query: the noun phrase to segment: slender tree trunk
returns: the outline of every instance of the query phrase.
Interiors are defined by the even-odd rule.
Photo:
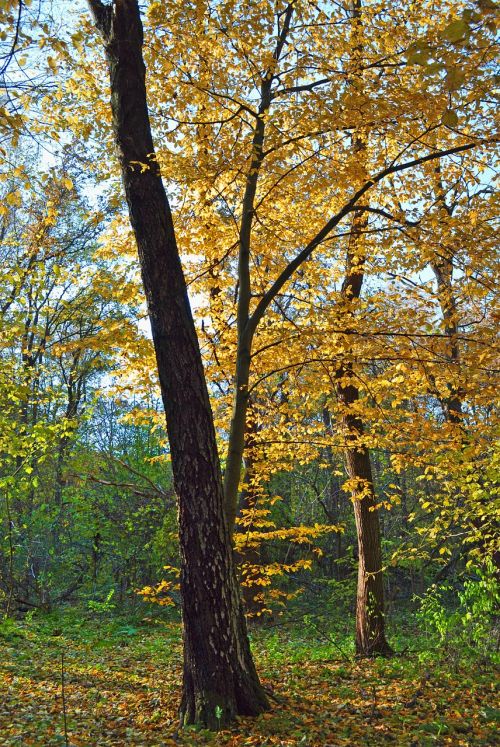
[[[352,494],[358,542],[358,570],[356,616],[356,651],[358,655],[369,656],[376,654],[388,655],[392,652],[385,635],[384,597],[380,524],[376,500],[372,468],[369,451],[363,441],[364,425],[356,407],[360,399],[359,389],[355,384],[354,370],[351,363],[343,363],[337,370],[337,396],[343,410],[342,419],[345,435],[345,452],[346,468],[352,484]],[[358,211],[353,219],[347,253],[346,272],[341,291],[347,310],[347,319],[355,313],[351,308],[352,301],[360,297],[364,275],[364,258],[361,234],[367,223],[364,213]]]
[[[384,597],[380,527],[369,451],[362,443],[364,430],[361,418],[350,413],[349,409],[359,401],[359,390],[353,385],[338,384],[337,393],[338,397],[345,409],[343,423],[346,433],[346,441],[345,456],[348,475],[353,484],[352,494],[358,545],[358,572],[356,610],[356,653],[367,657],[374,654],[390,654],[391,650],[385,636]],[[343,377],[353,375],[345,366],[341,372]]]
[[[336,525],[340,523],[341,515],[341,497],[342,493],[339,480],[334,474],[336,468],[333,450],[329,444],[324,451],[325,459],[329,466],[330,476],[329,491],[329,507],[322,506],[330,522]],[[335,534],[335,555],[332,566],[334,576],[337,580],[341,580],[343,574],[340,562],[343,554],[342,545],[342,532],[338,531]],[[322,417],[326,432],[331,437],[333,437],[333,428],[330,410],[325,406],[322,410]]]
[[[450,364],[452,378],[460,363],[460,354],[458,342],[458,313],[456,299],[453,292],[453,256],[435,258],[431,265],[437,283],[438,295],[438,300],[442,314],[444,329],[448,344],[447,358]],[[459,386],[451,380],[448,386],[448,396],[441,398],[441,404],[445,418],[448,422],[462,427],[462,402],[463,392]]]
[[[224,515],[222,483],[213,421],[199,347],[176,243],[170,209],[155,156],[146,100],[145,69],[142,54],[143,33],[137,0],[116,0],[109,6],[97,0],[89,0],[96,24],[103,37],[110,74],[113,122],[131,222],[136,238],[151,324],[171,452],[175,488],[178,496],[181,567],[181,588],[184,631],[184,679],[180,715],[182,724],[196,723],[215,728],[237,715],[256,715],[269,707],[260,683],[252,660],[234,564],[229,531]]]
[[[337,397],[343,407],[342,422],[345,434],[345,456],[347,473],[352,483],[352,495],[358,543],[358,571],[356,613],[356,651],[358,655],[391,654],[391,649],[385,637],[385,618],[380,523],[376,500],[372,467],[369,451],[363,441],[364,427],[362,418],[356,410],[356,406],[360,399],[359,389],[355,384],[353,365],[349,362],[341,365],[337,371]],[[365,257],[362,242],[362,234],[367,224],[366,214],[356,212],[353,219],[347,252],[346,272],[341,291],[347,310],[347,318],[353,317],[352,301],[360,298],[364,274]],[[356,139],[354,147],[357,152],[364,153],[364,143]]]
[[[233,411],[230,425],[224,484],[225,511],[231,536],[233,532],[238,506],[238,496],[245,443],[245,437],[249,399],[248,390],[251,361],[251,353],[254,333],[249,329],[250,302],[251,296],[250,257],[252,227],[254,215],[254,206],[259,174],[264,157],[263,149],[265,134],[265,125],[264,116],[269,108],[272,77],[264,79],[261,86],[261,99],[252,142],[252,157],[247,177],[242,205],[242,214],[239,232],[238,285],[236,369],[235,373]]]
[[[238,494],[245,443],[247,412],[249,403],[248,396],[252,346],[256,325],[251,323],[250,312],[250,303],[252,294],[250,264],[252,230],[258,181],[261,168],[264,161],[265,119],[272,102],[272,86],[274,79],[273,69],[268,69],[262,76],[260,88],[260,100],[252,140],[252,157],[247,175],[242,205],[242,213],[239,234],[237,328],[238,334],[234,402],[229,437],[224,484],[225,509],[231,536],[233,532],[238,504]],[[273,54],[273,59],[278,63],[286,43],[294,9],[293,2],[287,5],[283,15],[283,21]]]
[[[247,615],[257,619],[261,619],[262,605],[255,597],[262,588],[255,585],[248,585],[249,577],[245,572],[245,567],[259,566],[262,562],[261,555],[263,550],[262,546],[256,547],[243,543],[236,555],[242,581],[242,594],[245,608]],[[239,495],[239,516],[242,511],[249,512],[257,506],[259,497],[256,493],[253,483],[256,468],[253,456],[253,450],[258,429],[254,421],[250,423],[247,429],[245,444],[245,470],[242,488]],[[254,528],[251,523],[244,531],[252,532]],[[249,578],[253,578],[252,573]]]
[[[454,253],[453,249],[445,246],[433,259],[430,264],[436,280],[438,301],[442,315],[443,327],[447,343],[447,359],[450,366],[450,378],[447,395],[439,397],[441,407],[445,421],[454,427],[458,441],[457,446],[463,454],[468,441],[468,436],[464,421],[464,391],[455,378],[459,373],[461,358],[459,342],[459,310],[454,290]],[[454,210],[446,201],[446,194],[441,179],[441,169],[438,164],[435,169],[436,181],[436,198],[442,214],[445,221],[452,218]],[[478,530],[488,532],[488,520],[483,516],[479,516],[472,521]],[[492,550],[491,557],[500,577],[500,552]],[[479,542],[479,546],[484,548],[484,543]]]
[[[376,500],[372,468],[369,451],[363,441],[364,431],[363,420],[355,408],[360,399],[359,390],[356,385],[352,363],[342,363],[337,372],[337,397],[343,407],[342,422],[345,435],[345,456],[347,473],[353,485],[352,493],[358,544],[358,570],[356,616],[356,651],[359,656],[370,656],[376,654],[389,655],[392,651],[385,637],[385,617],[380,524]],[[354,213],[347,250],[346,273],[340,292],[345,305],[346,320],[354,319],[353,301],[360,298],[364,276],[365,254],[363,243],[363,233],[367,226],[367,213],[359,210]],[[351,85],[360,91],[363,87],[362,71],[362,0],[354,0],[351,7],[352,23]],[[357,130],[353,137],[353,150],[358,156],[360,164],[364,170],[366,144],[366,133]]]

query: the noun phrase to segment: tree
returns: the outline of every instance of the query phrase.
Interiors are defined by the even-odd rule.
[[[7,590],[7,606],[11,609],[28,606],[45,608],[81,586],[85,576],[85,548],[76,549],[71,536],[73,527],[78,526],[79,496],[73,487],[69,467],[83,422],[92,409],[94,392],[99,378],[113,369],[115,354],[110,343],[124,348],[135,340],[134,307],[134,285],[129,279],[130,272],[122,273],[96,257],[97,238],[103,227],[104,215],[91,210],[79,192],[79,173],[67,157],[45,171],[23,138],[15,153],[17,166],[5,186],[5,194],[16,197],[4,201],[0,219],[0,317],[3,409],[0,466],[2,491],[1,516],[6,525],[5,559],[0,557],[0,589]]]
[[[206,302],[201,312],[207,345],[226,370],[230,390],[223,397],[232,399],[231,424],[220,429],[226,447],[225,504],[231,532],[237,510],[250,394],[274,365],[270,351],[288,356],[282,333],[287,330],[280,308],[300,289],[302,298],[324,277],[325,265],[335,266],[336,228],[371,199],[365,210],[384,215],[387,185],[396,182],[405,200],[411,203],[418,178],[432,162],[486,146],[490,140],[491,109],[483,95],[489,90],[492,60],[490,11],[475,13],[468,7],[461,16],[448,21],[445,11],[454,12],[449,2],[437,13],[431,1],[408,9],[403,26],[399,21],[399,9],[383,9],[375,2],[363,6],[362,90],[352,86],[352,34],[352,8],[321,8],[302,2],[265,3],[257,8],[234,0],[220,7],[202,3],[151,3],[146,14],[153,30],[147,50],[153,123],[159,134],[158,162],[169,166],[168,176],[183,197],[176,205],[180,251],[187,253],[194,288],[201,291]],[[364,128],[370,130],[366,164],[352,150],[352,134]],[[88,65],[78,80],[93,81],[91,88],[80,85],[79,98],[83,100],[100,94]],[[475,112],[467,129],[456,129],[456,120]],[[467,77],[456,72],[466,64]]]
[[[235,570],[228,526],[224,515],[222,485],[213,421],[199,348],[176,243],[169,203],[164,189],[152,139],[146,98],[145,69],[142,55],[143,33],[138,4],[135,0],[115,0],[111,6],[89,0],[96,24],[103,38],[110,75],[113,125],[122,171],[122,179],[138,249],[149,313],[170,443],[175,488],[179,499],[179,521],[181,564],[181,587],[184,633],[184,675],[181,717],[182,724],[198,723],[214,727],[231,719],[237,714],[255,715],[268,708],[267,699],[258,679],[251,654]]]

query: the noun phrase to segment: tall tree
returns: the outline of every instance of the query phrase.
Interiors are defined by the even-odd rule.
[[[450,90],[462,86],[455,70],[464,62],[465,41],[473,52],[474,101],[480,106],[480,87],[487,82],[489,64],[482,51],[487,32],[470,17],[449,24],[436,15],[431,22],[425,13],[436,13],[431,2],[410,8],[402,28],[398,9],[382,10],[377,3],[367,3],[362,69],[367,72],[364,91],[353,91],[347,84],[352,48],[345,26],[351,22],[350,9],[334,6],[323,9],[304,1],[253,4],[232,0],[220,6],[206,3],[150,3],[147,17],[154,30],[148,48],[154,121],[165,147],[158,150],[158,161],[177,168],[168,170],[184,199],[179,204],[178,237],[196,276],[208,280],[202,291],[213,303],[206,327],[220,345],[214,356],[225,355],[233,412],[231,427],[222,427],[228,433],[225,502],[231,532],[238,500],[249,396],[256,383],[254,374],[258,365],[283,348],[277,308],[302,276],[311,289],[317,280],[317,256],[328,256],[335,244],[334,230],[367,198],[383,212],[385,196],[382,184],[395,177],[406,199],[412,200],[413,184],[406,172],[417,173],[429,162],[478,147],[489,132],[487,109],[479,114],[472,131],[454,130],[453,121],[473,104],[460,92],[449,111]],[[368,124],[372,135],[368,162],[362,170],[352,147],[352,132]],[[80,85],[81,99],[99,89]]]
[[[359,408],[360,394],[352,364],[348,359],[340,364],[336,373],[336,393],[342,408],[342,423],[345,433],[345,460],[353,500],[358,546],[358,571],[356,609],[356,652],[361,655],[388,654],[392,651],[385,637],[384,594],[382,570],[381,534],[370,453],[364,439],[365,427]],[[362,232],[368,223],[362,211],[355,215],[348,243],[346,273],[341,289],[341,294],[348,310],[346,321],[353,312],[353,305],[360,299],[366,259],[362,246]]]
[[[237,714],[256,715],[268,707],[267,699],[259,681],[251,655],[243,609],[236,577],[229,531],[224,513],[222,483],[213,422],[201,357],[175,237],[170,207],[155,154],[148,113],[143,55],[143,32],[138,3],[134,0],[116,0],[110,5],[90,0],[90,6],[98,29],[102,36],[109,68],[113,124],[131,222],[137,243],[154,344],[171,451],[175,487],[178,497],[181,564],[181,586],[184,632],[184,673],[181,719],[182,724],[198,723],[213,727],[230,720]]]
[[[343,407],[342,422],[345,432],[345,456],[347,472],[350,478],[358,545],[358,571],[356,605],[356,632],[355,641],[356,651],[359,655],[386,654],[392,652],[385,636],[385,617],[382,566],[381,535],[370,454],[363,439],[365,427],[359,409],[360,396],[352,365],[347,355],[347,361],[340,364],[336,374],[337,382],[336,393]],[[366,256],[363,241],[363,234],[368,225],[368,214],[359,209],[354,213],[350,235],[347,242],[346,272],[341,288],[341,297],[345,307],[344,317],[347,329],[354,312],[353,305],[360,299],[365,269]],[[352,44],[350,85],[359,96],[363,94],[363,75],[362,71],[363,53],[363,25],[361,0],[355,0],[351,7],[352,20],[351,37]],[[366,169],[366,141],[369,135],[367,130],[361,127],[353,135],[353,149],[359,158],[362,170]]]

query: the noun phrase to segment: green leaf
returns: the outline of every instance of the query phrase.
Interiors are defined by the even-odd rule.
[[[413,44],[408,48],[406,56],[407,62],[410,64],[426,65],[432,56],[433,52],[432,48],[425,42],[420,41]]]

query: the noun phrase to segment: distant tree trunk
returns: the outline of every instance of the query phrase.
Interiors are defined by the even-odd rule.
[[[358,544],[358,573],[356,611],[356,651],[359,655],[368,656],[375,654],[390,654],[391,650],[385,636],[384,597],[380,527],[369,450],[361,443],[364,431],[362,419],[348,411],[359,399],[359,390],[353,385],[338,384],[337,396],[346,409],[343,419],[343,423],[346,433],[346,442],[345,455],[347,472],[354,485],[352,493]],[[349,375],[348,367],[342,367],[342,376]]]
[[[364,430],[363,419],[355,408],[360,399],[359,390],[355,383],[354,369],[351,362],[341,363],[336,374],[337,382],[336,391],[338,399],[343,406],[342,423],[344,428],[346,469],[353,486],[352,493],[358,544],[358,570],[356,616],[356,651],[358,655],[369,656],[376,654],[388,655],[393,652],[385,637],[385,617],[380,524],[369,451],[363,441]],[[354,320],[353,301],[360,298],[364,278],[365,254],[363,243],[363,233],[368,224],[366,212],[359,210],[354,213],[347,249],[346,272],[340,293],[345,304],[345,318]],[[363,37],[362,0],[353,0],[351,7],[352,26],[351,39],[353,46],[351,56],[352,82],[362,91]],[[363,171],[366,157],[366,133],[355,132],[353,136],[353,150],[357,155]]]
[[[335,477],[334,473],[336,466],[332,447],[329,445],[324,449],[325,459],[329,466],[330,474],[328,494],[329,496],[329,504],[328,508],[320,499],[320,504],[323,508],[328,519],[332,524],[339,525],[341,517],[341,499],[342,493],[339,480]],[[338,531],[335,534],[335,556],[333,564],[333,575],[337,580],[341,580],[343,576],[343,571],[340,562],[343,555],[342,542],[342,532]],[[333,439],[333,425],[330,410],[325,406],[322,410],[322,417],[326,432]]]
[[[451,379],[460,365],[460,357],[458,339],[458,313],[456,299],[453,292],[453,254],[449,256],[437,257],[430,264],[436,279],[438,292],[437,296],[443,318],[444,330],[448,344],[447,358],[451,368]],[[462,427],[463,420],[462,416],[463,412],[462,402],[463,392],[459,386],[451,380],[448,388],[449,394],[445,397],[440,397],[441,406],[446,420],[450,423]]]
[[[103,37],[110,75],[113,122],[131,222],[136,238],[152,330],[171,452],[175,488],[178,496],[181,567],[181,588],[184,631],[184,680],[180,715],[182,724],[198,723],[215,729],[237,715],[256,715],[269,707],[260,683],[252,660],[234,564],[229,531],[224,516],[222,483],[213,421],[199,348],[174,233],[171,212],[155,156],[146,99],[145,70],[142,54],[143,32],[137,0],[116,0],[109,6],[97,0],[88,0],[97,26]]]
[[[440,247],[440,252],[434,256],[430,265],[435,277],[437,286],[437,298],[442,315],[443,329],[446,336],[447,347],[446,354],[447,361],[450,367],[450,379],[447,386],[448,392],[445,396],[438,394],[443,416],[446,422],[453,426],[456,433],[458,447],[463,453],[468,441],[468,436],[464,416],[464,402],[465,392],[457,380],[459,375],[461,360],[459,341],[459,309],[454,291],[454,280],[453,276],[455,255],[453,247]],[[438,164],[435,169],[436,189],[436,200],[445,221],[453,218],[454,208],[447,203],[445,190],[441,180],[441,168]],[[488,532],[488,519],[484,516],[479,516],[472,521],[479,531]],[[500,577],[500,552],[493,550],[491,554],[491,558]],[[484,553],[485,543],[480,541],[478,545]]]
[[[236,554],[237,561],[239,566],[242,579],[242,592],[245,609],[249,616],[262,620],[262,604],[255,597],[262,588],[255,585],[248,585],[248,580],[243,573],[245,567],[258,566],[262,564],[262,544],[259,548],[245,543]],[[245,455],[244,464],[245,470],[242,488],[239,495],[239,505],[238,516],[244,511],[248,512],[257,506],[259,497],[256,493],[253,483],[255,472],[255,464],[252,450],[254,447],[258,429],[253,418],[247,426],[244,451]],[[244,531],[255,531],[251,523]],[[252,573],[249,578],[254,578]]]
[[[356,651],[359,655],[390,654],[391,649],[385,637],[384,594],[382,568],[381,533],[369,450],[363,442],[364,429],[363,420],[355,408],[360,399],[359,390],[355,383],[352,363],[343,363],[337,370],[337,398],[343,406],[342,422],[345,434],[345,456],[347,473],[353,485],[352,494],[358,542],[358,571],[356,617]],[[365,259],[362,244],[362,233],[367,223],[365,214],[356,211],[353,219],[347,252],[346,273],[342,286],[341,294],[347,306],[347,318],[354,313],[350,308],[352,301],[360,297],[364,274]],[[357,143],[355,147],[361,152],[363,148]]]

